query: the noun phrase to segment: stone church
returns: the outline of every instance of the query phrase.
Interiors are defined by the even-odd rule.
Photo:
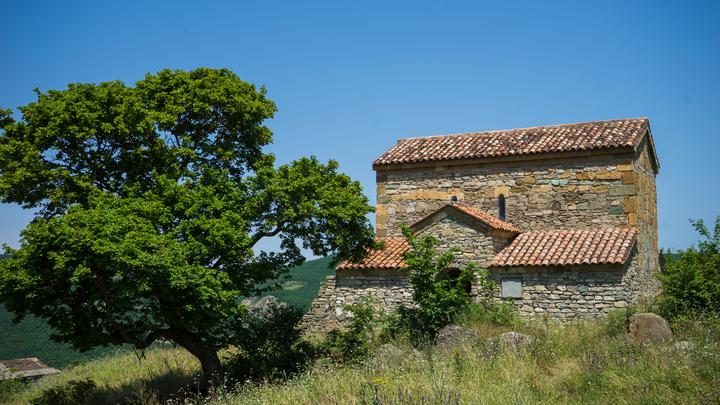
[[[373,251],[360,263],[342,262],[322,287],[304,320],[311,329],[324,329],[335,325],[346,317],[343,307],[366,295],[380,308],[390,311],[403,304],[411,304],[411,289],[403,256],[409,247],[401,234],[401,224],[406,224],[418,235],[432,235],[441,241],[440,249],[457,248],[457,269],[470,261],[489,271],[496,284],[496,295],[513,303],[522,316],[548,315],[554,318],[598,317],[613,309],[633,304],[657,293],[658,283],[653,274],[658,268],[658,233],[655,178],[659,169],[648,118],[638,118],[402,139],[373,162],[377,182],[376,235],[385,242],[385,249]],[[468,286],[472,296],[478,293],[476,286]]]

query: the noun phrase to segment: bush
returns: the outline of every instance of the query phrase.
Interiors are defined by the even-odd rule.
[[[5,380],[0,380],[0,403],[10,402],[9,401],[13,396],[25,389],[26,385],[22,381],[18,379],[9,379]],[[0,378],[2,375],[0,372]]]
[[[692,247],[676,255],[671,255],[659,277],[662,284],[662,293],[658,301],[658,307],[661,315],[669,319],[683,315],[687,315],[700,311],[720,312],[720,216],[717,216],[712,234],[702,220],[691,222],[702,238],[697,249]]]
[[[455,321],[472,302],[466,289],[474,280],[477,270],[474,264],[470,264],[464,268],[456,278],[437,279],[437,275],[451,265],[455,259],[454,250],[439,254],[435,248],[440,242],[432,236],[425,236],[418,239],[412,233],[409,228],[403,227],[403,233],[412,248],[405,255],[405,261],[408,267],[410,284],[413,288],[413,300],[416,306],[410,307],[401,306],[397,312],[397,316],[390,318],[386,329],[390,336],[406,336],[415,344],[420,344],[433,338],[437,332],[447,325]]]
[[[289,305],[270,302],[266,307],[254,309],[248,312],[238,330],[233,344],[238,350],[231,356],[226,366],[231,377],[240,381],[282,378],[302,370],[313,355],[313,350],[310,344],[302,340],[298,325],[303,315],[301,311]]]
[[[514,324],[519,318],[515,307],[510,303],[497,300],[491,303],[482,301],[476,303],[470,304],[460,318],[460,323],[466,324],[485,323],[497,326],[506,326]]]
[[[628,330],[629,320],[632,315],[639,311],[636,307],[631,306],[626,308],[616,309],[609,312],[607,318],[604,322],[605,331],[608,336],[612,337],[624,335]]]
[[[374,310],[369,300],[364,299],[357,303],[342,307],[353,314],[350,323],[347,328],[343,330],[337,329],[331,331],[323,345],[323,350],[334,359],[344,361],[352,361],[364,358],[370,353],[374,337],[373,333],[376,322],[376,318]]]
[[[92,379],[88,378],[83,380],[72,380],[58,386],[49,388],[42,392],[40,396],[30,402],[34,405],[45,405],[49,404],[58,405],[75,405],[89,403],[92,395],[98,388]]]
[[[519,318],[516,309],[512,303],[496,299],[494,295],[495,282],[491,279],[488,271],[483,269],[477,272],[476,283],[479,290],[478,301],[469,305],[461,317],[461,323],[470,324],[484,323],[499,326],[506,326],[517,322]]]

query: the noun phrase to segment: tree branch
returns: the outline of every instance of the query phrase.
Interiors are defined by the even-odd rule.
[[[284,230],[284,228],[287,224],[286,222],[282,222],[273,230],[269,232],[258,232],[251,238],[251,242],[250,247],[254,246],[263,238],[268,237],[272,237],[277,235]]]

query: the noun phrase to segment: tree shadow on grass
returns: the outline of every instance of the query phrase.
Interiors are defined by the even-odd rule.
[[[93,404],[165,404],[169,401],[183,403],[185,399],[200,398],[205,394],[200,388],[201,373],[184,373],[175,369],[162,374],[158,374],[146,379],[140,380],[114,387],[100,386],[88,397],[86,403]]]

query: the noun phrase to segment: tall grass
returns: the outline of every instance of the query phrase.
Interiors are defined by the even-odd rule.
[[[33,383],[16,395],[3,401],[12,404],[26,404],[40,397],[44,391],[52,387],[59,387],[69,382],[90,379],[97,385],[98,390],[91,395],[88,402],[100,404],[132,403],[155,404],[168,399],[177,398],[181,395],[192,394],[192,390],[199,377],[199,362],[185,350],[177,348],[155,348],[145,352],[144,358],[139,358],[134,352],[122,351],[112,355],[82,364],[64,371],[60,374],[43,378]]]
[[[482,343],[447,349],[429,348],[420,352],[409,346],[401,346],[393,351],[383,351],[360,365],[344,366],[318,364],[307,373],[284,384],[245,385],[215,397],[214,403],[245,404],[366,403],[380,404],[413,403],[481,403],[504,404],[533,403],[720,403],[720,349],[717,335],[720,330],[720,320],[713,318],[690,322],[697,325],[678,334],[677,339],[687,339],[695,342],[694,349],[677,349],[672,345],[642,345],[626,340],[624,336],[610,336],[605,324],[591,323],[553,324],[529,323],[523,328],[537,339],[533,344],[520,351],[505,349],[493,336],[504,327],[487,327],[480,330],[486,335]]]
[[[420,350],[400,341],[381,346],[365,360],[359,363],[338,364],[321,358],[305,372],[287,380],[264,383],[245,383],[199,395],[193,393],[193,383],[198,377],[198,362],[182,349],[167,348],[150,350],[141,362],[131,353],[121,353],[67,370],[60,375],[40,380],[13,397],[9,403],[27,403],[41,395],[45,389],[90,377],[100,389],[91,398],[92,403],[160,403],[169,399],[187,402],[206,402],[216,404],[439,404],[602,403],[624,404],[647,403],[720,403],[720,316],[681,320],[676,323],[676,340],[668,344],[636,344],[626,339],[624,333],[618,333],[617,319],[626,317],[622,314],[609,321],[560,324],[545,320],[525,321],[514,319],[509,326],[485,323],[473,316],[464,318],[464,322],[479,331],[482,337],[478,342],[450,348],[427,347]],[[517,352],[505,348],[497,336],[510,329],[533,335],[535,342]],[[675,341],[691,342],[684,348],[675,348]]]

